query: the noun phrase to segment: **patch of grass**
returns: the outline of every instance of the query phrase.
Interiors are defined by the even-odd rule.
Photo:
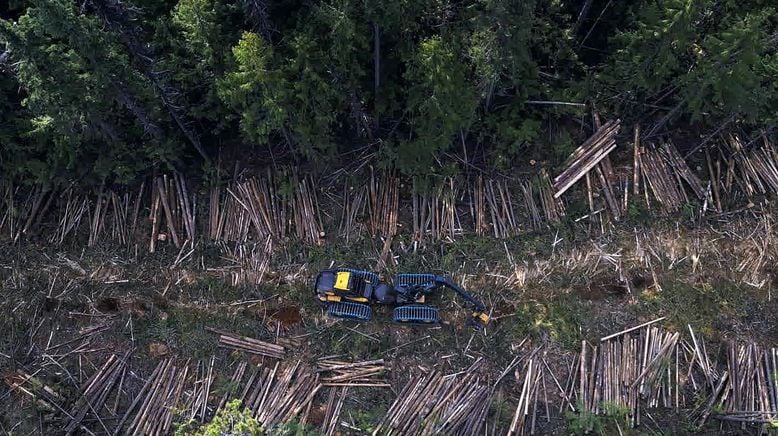
[[[517,310],[513,332],[516,337],[530,336],[538,340],[543,340],[550,338],[558,342],[567,349],[577,350],[582,339],[580,327],[586,317],[587,309],[583,301],[573,295],[566,294],[558,297],[545,304],[535,302],[522,305]]]
[[[375,326],[381,325],[374,321],[370,324],[360,323],[343,320],[321,332],[317,333],[317,340],[314,346],[319,355],[336,355],[343,354],[356,361],[371,359],[380,357],[384,350],[390,348],[390,336]]]
[[[187,287],[187,291],[194,299],[211,302],[215,302],[234,301],[240,299],[242,292],[240,288],[232,286],[223,279],[207,275],[199,275],[197,281]]]
[[[697,331],[710,338],[728,318],[735,318],[744,316],[749,291],[731,282],[719,282],[712,284],[691,285],[673,277],[668,280],[663,280],[661,292],[650,290],[644,291],[640,296],[643,311],[656,314],[660,313],[668,317],[668,323],[678,330],[684,330],[689,323]]]
[[[314,270],[328,268],[331,263],[336,267],[347,267],[360,269],[373,270],[375,263],[375,259],[369,259],[372,257],[377,257],[380,247],[376,248],[373,241],[368,238],[362,238],[357,241],[352,242],[348,245],[344,243],[329,243],[318,246],[299,246],[299,252],[302,257],[298,260],[310,264]],[[289,248],[290,253],[295,248]]]
[[[207,326],[249,336],[257,337],[257,328],[261,325],[246,317],[197,309],[172,307],[166,312],[153,311],[136,322],[137,337],[144,346],[144,352],[148,352],[148,344],[155,342],[161,342],[168,346],[172,352],[186,357],[197,358],[207,358],[216,352],[218,345],[218,336],[205,330]]]
[[[376,426],[385,415],[386,411],[386,407],[383,405],[379,405],[370,409],[366,409],[360,408],[353,411],[351,415],[353,417],[355,426],[364,431],[364,434],[369,434],[373,432]]]

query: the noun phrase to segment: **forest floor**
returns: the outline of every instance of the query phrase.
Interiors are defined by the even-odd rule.
[[[211,327],[273,342],[278,336],[299,336],[303,342],[286,359],[309,361],[332,354],[355,360],[385,359],[391,388],[353,388],[341,411],[342,433],[360,434],[374,427],[410,376],[434,369],[450,375],[467,368],[481,357],[483,378],[491,383],[525,349],[545,343],[545,358],[564,378],[583,339],[595,343],[603,336],[663,316],[662,327],[688,336],[688,324],[706,340],[711,354],[722,356],[729,342],[754,342],[767,347],[778,347],[778,271],[775,266],[778,247],[772,214],[766,210],[689,227],[664,221],[647,226],[620,225],[607,234],[594,236],[558,229],[501,240],[488,237],[460,236],[456,241],[417,243],[399,236],[389,244],[363,236],[347,242],[330,241],[321,246],[304,246],[292,242],[254,245],[254,252],[239,256],[234,248],[203,243],[180,251],[168,245],[152,255],[136,248],[52,246],[29,243],[2,246],[0,252],[3,316],[0,322],[0,369],[6,381],[0,390],[0,431],[19,434],[49,433],[61,427],[62,414],[45,412],[36,402],[8,385],[9,374],[21,367],[32,373],[70,402],[78,397],[79,387],[111,353],[132,350],[126,382],[104,420],[112,424],[162,356],[196,360],[216,357],[218,372],[214,393],[226,384],[235,364],[250,357],[218,347],[218,336],[205,330]],[[334,265],[379,270],[387,279],[394,272],[431,272],[447,274],[484,302],[494,319],[482,333],[466,326],[467,310],[448,293],[434,300],[441,309],[442,324],[429,329],[392,325],[388,309],[378,309],[372,323],[331,320],[314,300],[311,287],[317,271]],[[686,417],[691,404],[680,410],[654,410],[635,433],[658,434],[723,433],[740,434],[745,430],[711,420],[704,429],[697,429]],[[518,383],[509,376],[494,395],[488,420],[491,431],[508,429],[516,406]],[[572,417],[558,411],[561,398],[556,391],[549,397],[552,413],[539,424],[542,433],[565,434]],[[90,327],[101,326],[100,333],[84,336]],[[101,425],[87,419],[88,426],[98,433]],[[605,417],[604,428],[615,431]],[[261,285],[251,285],[261,275]]]

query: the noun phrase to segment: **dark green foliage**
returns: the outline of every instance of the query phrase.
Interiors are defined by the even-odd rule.
[[[712,125],[731,117],[735,120],[755,124],[774,122],[776,118],[775,100],[778,95],[775,78],[778,73],[777,41],[775,37],[777,15],[775,9],[769,6],[770,2],[653,0],[640,2],[633,10],[627,23],[611,42],[613,52],[604,67],[601,80],[606,89],[620,96],[625,105],[624,110],[642,110],[641,105],[649,104],[674,107],[670,114],[677,118],[686,117],[693,121],[707,119]]]
[[[640,122],[650,137],[677,127],[709,132],[726,122],[749,133],[778,122],[778,14],[770,1],[700,0],[644,0],[629,3],[597,2],[579,20],[579,2],[490,0],[455,2],[449,0],[391,1],[328,0],[319,2],[248,0],[187,0],[110,2],[106,0],[17,0],[0,7],[0,164],[4,176],[29,182],[90,184],[102,181],[128,181],[158,166],[186,167],[191,161],[215,157],[220,148],[266,150],[288,161],[334,159],[342,153],[367,146],[381,159],[378,164],[417,176],[441,171],[452,153],[467,153],[476,163],[506,171],[530,159],[559,163],[592,128],[579,122],[586,109],[557,102],[594,103],[605,116]]]

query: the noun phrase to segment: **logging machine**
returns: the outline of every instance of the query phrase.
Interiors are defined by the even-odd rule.
[[[473,309],[471,320],[476,326],[485,326],[489,320],[489,315],[485,313],[485,306],[447,277],[431,274],[398,274],[394,279],[392,284],[381,282],[377,273],[373,272],[346,268],[339,268],[321,271],[316,278],[315,287],[316,298],[327,307],[327,314],[335,317],[367,321],[373,318],[371,304],[381,304],[398,306],[393,309],[393,321],[400,324],[433,325],[439,322],[438,309],[428,305],[428,296],[439,288],[444,287],[452,290],[466,301],[466,305]]]

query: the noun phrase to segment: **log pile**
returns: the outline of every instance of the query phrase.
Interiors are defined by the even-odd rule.
[[[336,387],[330,389],[325,409],[326,411],[322,427],[323,433],[327,436],[335,435],[338,428],[341,410],[349,391],[349,387]]]
[[[470,211],[474,226],[474,230],[477,235],[492,234],[495,238],[502,239],[510,237],[519,233],[519,223],[512,197],[506,180],[486,179],[479,175],[473,184],[469,187]]]
[[[344,184],[343,197],[343,205],[339,227],[339,231],[341,235],[348,243],[353,233],[358,233],[361,229],[359,222],[359,218],[365,215],[367,207],[367,186],[351,186],[348,182]]]
[[[778,193],[778,154],[770,142],[763,136],[761,145],[757,147],[747,148],[737,135],[729,135],[725,145],[730,156],[730,166],[737,167],[737,175],[728,176],[728,183],[733,176],[749,199],[755,195],[764,195],[768,193]]]
[[[568,159],[564,169],[554,180],[553,187],[555,191],[554,198],[558,198],[578,181],[585,176],[613,151],[616,147],[616,143],[615,138],[619,131],[620,127],[620,120],[612,120],[599,127],[596,132],[572,153]]]
[[[321,380],[322,385],[328,387],[392,387],[386,380],[379,378],[386,370],[383,359],[359,362],[348,362],[337,360],[330,358],[322,358],[317,361],[317,372],[323,376]]]
[[[459,194],[459,190],[456,186],[452,177],[447,177],[428,194],[422,194],[419,186],[414,182],[412,198],[412,211],[413,231],[414,239],[419,240],[428,237],[433,241],[444,240],[453,241],[455,237],[463,233],[462,227],[456,207],[456,200]]]
[[[558,223],[565,215],[565,208],[561,199],[557,196],[553,194],[553,187],[548,172],[543,168],[538,175],[538,185],[542,209],[547,221],[553,223]]]
[[[650,207],[649,188],[654,197],[659,204],[662,213],[666,214],[678,211],[682,206],[690,202],[690,198],[687,194],[684,183],[690,188],[695,196],[701,200],[707,197],[707,190],[701,181],[691,170],[672,144],[665,143],[658,147],[650,145],[646,147],[642,147],[639,156],[639,169],[643,185],[646,204]]]
[[[253,177],[225,186],[213,186],[209,193],[208,236],[213,240],[244,242],[250,240],[265,240],[269,237],[276,239],[283,239],[292,233],[299,239],[311,244],[320,244],[324,235],[323,228],[318,210],[318,198],[313,189],[313,181],[306,177],[300,178],[292,171],[282,170],[276,174],[269,171],[264,177]]]
[[[81,428],[81,423],[88,414],[93,414],[99,422],[103,430],[109,432],[100,415],[101,410],[123,374],[126,366],[126,360],[129,355],[129,352],[123,356],[112,355],[102,366],[85,384],[82,388],[81,396],[76,401],[68,413],[68,420],[63,429],[66,435],[71,435]]]
[[[238,335],[212,328],[206,326],[206,330],[219,335],[219,346],[236,350],[247,353],[279,359],[283,359],[285,355],[285,349],[283,346],[248,337]]]
[[[281,368],[279,362],[272,368],[261,366],[255,367],[244,387],[240,398],[244,406],[251,410],[255,417],[262,425],[266,429],[288,422],[299,416],[301,425],[305,423],[314,398],[321,387],[319,380],[319,375],[298,361],[293,365],[289,365]]]
[[[209,210],[208,233],[210,239],[216,241],[244,242],[248,240],[250,231],[251,221],[248,211],[237,198],[237,194],[229,188],[218,185],[211,187],[209,195]]]
[[[548,405],[548,394],[546,390],[545,373],[548,368],[539,357],[535,357],[533,352],[533,357],[529,358],[523,368],[523,377],[517,370],[517,378],[521,381],[521,385],[519,397],[512,421],[507,433],[510,436],[515,435],[536,434],[536,428],[538,413],[540,410],[539,404],[543,404],[547,419],[550,419]]]
[[[540,210],[535,199],[533,183],[528,180],[520,183],[522,194],[531,228],[536,231],[542,229],[543,219],[541,215]]]
[[[252,178],[236,184],[233,189],[227,188],[227,191],[245,211],[251,225],[251,230],[255,239],[262,240],[269,236],[277,238],[284,238],[288,231],[287,225],[288,205],[280,195],[279,188],[271,174],[266,177],[260,178]]]
[[[451,240],[468,233],[506,239],[529,229],[542,230],[548,223],[560,221],[567,213],[560,197],[575,184],[585,180],[589,212],[585,217],[605,230],[605,225],[625,215],[631,203],[641,198],[649,209],[664,214],[676,212],[687,204],[702,205],[703,214],[709,207],[718,211],[745,199],[750,207],[767,194],[778,194],[778,153],[766,138],[751,146],[732,134],[716,148],[705,148],[706,167],[709,181],[700,179],[671,144],[641,144],[639,130],[635,130],[631,175],[609,163],[621,123],[616,119],[604,124],[570,156],[563,171],[552,180],[544,169],[530,179],[491,177],[479,174],[464,181],[448,176],[423,194],[417,189],[401,199],[402,180],[388,173],[373,172],[359,176],[368,182],[357,186],[350,180],[345,182],[342,197],[328,193],[341,208],[330,224],[347,240],[366,228],[371,235],[388,239],[404,229],[416,240]],[[201,236],[220,242],[237,243],[277,241],[292,237],[309,245],[323,244],[326,234],[319,203],[322,192],[310,177],[298,177],[293,169],[281,169],[252,177],[216,182],[205,195],[198,195],[179,173],[162,174],[146,180],[139,188],[115,189],[103,185],[88,193],[67,187],[59,189],[40,186],[21,188],[9,182],[0,182],[0,235],[14,242],[37,233],[56,245],[80,238],[89,246],[109,242],[124,246],[146,245],[149,251],[156,251],[161,244],[190,249]],[[412,213],[405,222],[400,221],[401,200]],[[198,220],[198,203],[205,206],[204,220]]]
[[[778,348],[763,348],[753,343],[747,344],[729,344],[726,357],[726,369],[716,374],[705,359],[695,359],[695,367],[704,375],[708,388],[708,395],[704,402],[693,414],[699,426],[703,425],[710,417],[721,421],[738,423],[744,431],[746,425],[761,425],[778,421],[778,376]]]
[[[399,202],[400,179],[387,173],[378,178],[371,171],[368,193],[368,202],[369,228],[372,235],[388,238],[395,236],[398,230]]]
[[[436,434],[467,435],[481,433],[488,410],[492,389],[480,381],[476,372],[472,368],[463,374],[444,376],[438,372],[411,379],[402,390],[372,434],[377,435],[431,435]]]
[[[82,220],[85,215],[89,216],[89,201],[87,196],[76,194],[73,189],[68,189],[62,194],[60,207],[58,208],[59,216],[57,219],[57,230],[49,237],[49,242],[61,245],[70,235],[75,234],[80,225]]]
[[[573,372],[572,385],[577,385],[574,395],[579,406],[579,411],[599,415],[611,412],[604,405],[614,406],[620,409],[629,410],[627,417],[632,427],[640,426],[642,402],[651,408],[661,407],[678,409],[680,402],[682,385],[679,372],[681,351],[680,334],[668,332],[651,324],[661,319],[603,338],[599,345],[592,345],[583,340],[581,352],[578,358],[578,370]]]
[[[489,229],[486,217],[486,202],[484,192],[484,181],[483,176],[479,174],[472,185],[468,187],[468,193],[470,212],[474,228],[474,233],[478,236],[482,236],[488,233]]]
[[[311,245],[319,245],[323,244],[325,235],[319,214],[318,202],[316,194],[312,191],[313,182],[310,178],[304,177],[301,179],[294,177],[295,186],[294,197],[292,201],[292,209],[294,220],[294,228],[297,238]]]
[[[214,372],[215,356],[212,356],[208,362],[202,361],[198,361],[195,369],[192,389],[186,391],[187,399],[184,404],[184,409],[189,412],[187,414],[189,420],[201,423],[206,422],[210,415],[208,404],[209,397],[212,391],[212,386],[216,376]]]
[[[170,240],[180,250],[186,241],[195,241],[197,232],[195,220],[196,212],[196,196],[190,195],[183,177],[175,172],[172,177],[165,174],[153,180],[151,188],[151,211],[149,217],[152,229],[149,247],[149,252],[155,252],[158,241]]]
[[[141,435],[146,434],[168,434],[172,429],[171,425],[182,395],[189,371],[188,364],[178,366],[173,359],[163,359],[158,364],[155,369],[134,399],[114,430],[113,434]],[[127,428],[122,430],[126,424]]]

